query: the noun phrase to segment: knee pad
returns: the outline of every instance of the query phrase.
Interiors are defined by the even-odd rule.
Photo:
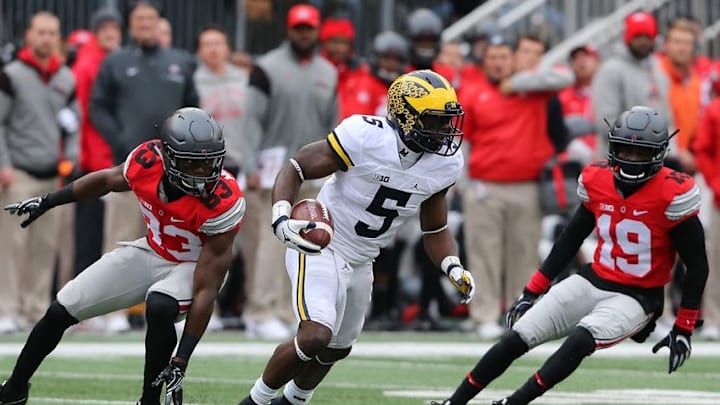
[[[50,324],[67,328],[73,325],[78,323],[78,320],[74,317],[67,311],[65,307],[56,300],[54,300],[50,305],[44,317]]]
[[[328,348],[322,352],[315,356],[315,360],[321,365],[326,366],[331,366],[336,362],[341,360],[345,358],[351,353],[352,347],[348,348],[339,349],[333,348]]]
[[[151,292],[146,299],[146,317],[148,322],[163,321],[167,322],[168,321],[173,322],[179,313],[179,305],[175,299],[165,294],[156,292]]]
[[[591,354],[595,351],[595,340],[591,333],[583,327],[579,326],[568,337],[563,345],[567,347],[571,352],[584,356],[587,356]]]

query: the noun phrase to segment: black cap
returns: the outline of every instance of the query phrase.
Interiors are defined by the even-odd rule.
[[[122,23],[122,19],[119,13],[111,8],[103,8],[96,11],[92,16],[90,22],[90,27],[93,32],[97,32],[101,25],[107,22],[114,22],[118,24],[119,27]]]

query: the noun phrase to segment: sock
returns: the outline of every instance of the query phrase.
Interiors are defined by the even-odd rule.
[[[153,387],[152,384],[157,377],[168,364],[177,343],[177,336],[174,326],[174,322],[179,312],[179,306],[176,299],[161,293],[151,292],[146,301],[146,318],[147,328],[145,342],[145,361],[142,400],[151,403],[157,403],[161,393],[162,387]]]
[[[558,383],[565,379],[580,365],[581,361],[595,350],[595,341],[591,333],[583,327],[577,327],[574,332],[570,334],[566,340],[561,346],[526,383],[511,396],[509,398],[511,404],[516,405],[524,405],[538,397]]]
[[[271,388],[265,384],[263,380],[261,375],[256,381],[250,392],[250,397],[253,401],[259,405],[269,405],[271,401],[275,398],[277,390]]]
[[[514,330],[504,337],[488,351],[472,370],[468,374],[461,384],[450,398],[451,404],[465,404],[478,394],[487,385],[493,380],[502,374],[510,365],[513,361],[525,353],[529,350],[528,346]]]
[[[66,329],[72,325],[76,324],[78,320],[71,316],[63,306],[54,300],[41,320],[35,325],[27,339],[26,343],[19,356],[11,376],[8,380],[8,384],[12,387],[20,390],[24,389],[32,376],[47,355],[52,352],[60,341]]]
[[[294,380],[292,380],[286,384],[284,391],[284,396],[291,404],[296,405],[303,405],[309,403],[315,391],[314,389],[310,390],[305,390],[300,388],[295,384]]]

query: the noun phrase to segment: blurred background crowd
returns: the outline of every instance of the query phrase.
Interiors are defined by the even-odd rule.
[[[173,110],[188,105],[204,107],[223,125],[227,143],[226,169],[236,174],[249,204],[245,222],[237,239],[235,260],[209,329],[244,329],[250,336],[271,339],[288,338],[295,324],[280,244],[270,232],[270,190],[279,167],[303,144],[324,138],[339,121],[352,114],[385,115],[385,93],[390,83],[406,70],[433,69],[455,84],[465,110],[464,145],[467,172],[452,192],[450,225],[461,243],[461,252],[479,287],[472,304],[459,306],[456,294],[424,255],[417,223],[407,225],[376,261],[373,307],[365,329],[384,330],[463,330],[491,340],[502,334],[501,314],[522,290],[578,202],[575,189],[581,166],[606,154],[606,122],[638,103],[655,107],[680,134],[674,138],[666,165],[697,177],[706,197],[702,215],[710,243],[711,267],[703,313],[705,324],[699,336],[720,341],[720,98],[720,13],[720,2],[709,0],[472,0],[458,1],[388,0],[207,0],[141,1],[119,0],[2,0],[0,4],[0,199],[2,205],[48,192],[86,173],[120,164],[135,146],[156,136],[155,127]],[[39,319],[56,290],[121,240],[132,240],[146,233],[140,210],[131,192],[57,208],[24,231],[10,215],[0,216],[0,333],[22,332]],[[120,332],[143,326],[143,306],[83,323],[76,328],[102,332]],[[678,262],[660,330],[670,325],[685,270]],[[592,260],[594,243],[591,237],[578,254],[577,263]],[[314,196],[322,183],[305,182],[300,197]]]

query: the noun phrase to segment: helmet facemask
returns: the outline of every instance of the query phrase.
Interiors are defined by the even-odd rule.
[[[661,144],[651,143],[633,142],[621,139],[610,137],[608,159],[610,165],[617,180],[625,184],[632,185],[637,185],[646,182],[656,175],[662,167],[667,151],[668,141]]]
[[[410,133],[405,135],[405,141],[410,144],[415,146],[423,151],[444,156],[452,156],[458,151],[462,142],[463,135],[462,128],[464,120],[464,112],[457,103],[448,103],[445,110],[424,110],[417,118],[415,124]]]
[[[165,143],[163,143],[162,152],[164,169],[169,182],[186,194],[201,197],[211,195],[218,183],[223,166],[225,150],[204,153],[202,152],[183,152],[177,151]]]

